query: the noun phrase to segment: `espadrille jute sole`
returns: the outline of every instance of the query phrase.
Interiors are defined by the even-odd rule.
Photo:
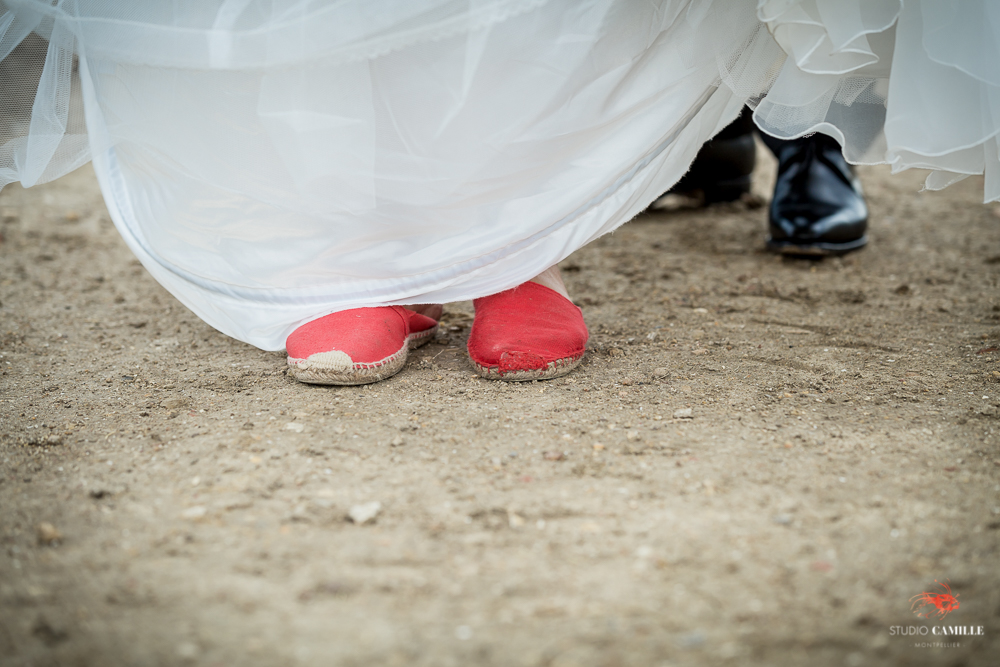
[[[538,369],[501,372],[498,366],[490,367],[482,365],[470,359],[477,373],[482,377],[486,379],[510,382],[524,382],[536,380],[544,380],[557,378],[568,374],[582,362],[583,354],[576,357],[568,357],[549,362],[545,368]]]
[[[335,351],[313,354],[307,359],[288,358],[289,375],[301,382],[310,384],[347,386],[373,383],[390,377],[397,373],[404,367],[408,354],[408,350],[416,349],[430,341],[439,327],[435,326],[427,330],[410,334],[401,348],[391,355],[379,361],[368,363],[354,363],[345,352]]]

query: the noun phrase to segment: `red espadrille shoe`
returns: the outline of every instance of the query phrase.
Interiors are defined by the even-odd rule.
[[[432,338],[437,328],[437,322],[433,319],[399,306],[352,309],[331,314],[305,324],[293,331],[286,341],[289,371],[292,377],[304,383],[332,385],[355,385],[375,382],[389,377],[400,371],[405,363],[408,351],[426,343]]]
[[[580,309],[567,299],[550,288],[531,282],[526,282],[516,288],[474,301],[475,316],[468,343],[469,356],[479,374],[485,378],[509,381],[525,381],[554,378],[567,374],[581,362],[589,335]]]

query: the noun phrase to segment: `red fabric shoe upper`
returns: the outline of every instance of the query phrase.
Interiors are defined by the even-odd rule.
[[[422,331],[435,325],[435,320],[398,306],[353,309],[330,314],[305,324],[293,331],[286,341],[286,348],[289,358],[306,359],[313,354],[337,350],[346,353],[354,363],[373,363],[395,354],[407,344],[407,337],[413,331]]]
[[[468,343],[470,359],[483,366],[498,368],[501,373],[524,370],[544,369],[550,362],[562,359],[578,358],[584,354],[589,334],[580,309],[554,290],[532,282],[527,282],[511,290],[474,300],[475,317]]]

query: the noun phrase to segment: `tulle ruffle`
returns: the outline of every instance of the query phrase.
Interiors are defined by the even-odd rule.
[[[1000,127],[1000,2],[939,2],[935,0],[865,0],[853,3],[840,0],[806,0],[799,2],[762,0],[757,14],[789,57],[753,117],[761,128],[776,136],[789,138],[817,130],[838,137],[850,162],[872,164],[889,163],[895,172],[915,167],[933,170],[926,180],[927,189],[939,189],[972,174],[985,174],[984,201],[1000,200],[1000,162],[998,158],[998,131]]]

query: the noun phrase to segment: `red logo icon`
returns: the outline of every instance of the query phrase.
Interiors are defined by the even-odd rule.
[[[929,618],[932,614],[941,620],[951,612],[959,608],[958,595],[953,594],[949,585],[935,580],[936,584],[941,588],[943,592],[923,592],[910,598],[911,603],[911,609],[918,617]]]

